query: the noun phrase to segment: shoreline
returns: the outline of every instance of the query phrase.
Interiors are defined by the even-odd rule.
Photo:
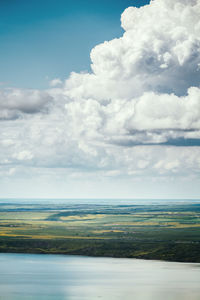
[[[72,257],[76,258],[77,257],[82,258],[86,258],[91,259],[89,258],[98,259],[113,259],[127,260],[134,261],[132,260],[139,261],[148,262],[163,263],[167,263],[184,265],[199,265],[200,267],[200,262],[190,262],[172,261],[156,259],[147,259],[137,258],[131,257],[133,258],[127,257],[121,257],[95,256],[91,256],[75,254],[70,254],[52,253],[32,253],[14,252],[0,252],[0,256],[5,254],[6,256],[8,254],[13,255],[11,254],[18,255],[41,255],[48,256],[67,257]]]
[[[200,252],[200,243],[198,243],[198,250],[196,247],[196,256],[190,257],[190,260],[186,259],[190,253],[193,249],[189,247],[184,257],[180,250],[184,253],[184,244],[181,244],[181,247],[175,252],[169,250],[171,245],[168,244],[164,245],[162,244],[156,245],[159,249],[163,247],[162,252],[154,253],[153,248],[149,248],[149,252],[143,253],[139,253],[139,247],[141,246],[142,242],[133,243],[136,250],[130,254],[129,249],[132,244],[131,244],[126,241],[117,241],[107,240],[98,240],[88,239],[90,246],[89,248],[87,244],[82,243],[80,249],[71,249],[71,247],[76,247],[79,240],[75,239],[55,240],[56,239],[48,240],[26,239],[15,239],[11,238],[5,240],[0,239],[0,253],[9,254],[15,253],[16,254],[35,254],[58,255],[68,255],[89,257],[115,258],[149,260],[166,262],[187,263],[200,263],[200,256],[198,255]],[[118,249],[114,251],[113,247],[114,243],[118,245]],[[2,242],[7,244],[7,247],[2,247]],[[123,247],[123,253],[118,251]],[[102,250],[107,247],[106,251]],[[38,247],[34,247],[37,243]],[[193,246],[193,243],[188,245]],[[146,242],[147,246],[150,245]],[[66,248],[63,247],[67,244]],[[125,250],[124,246],[127,247]],[[55,246],[59,246],[56,248]],[[62,246],[62,248],[58,249]]]

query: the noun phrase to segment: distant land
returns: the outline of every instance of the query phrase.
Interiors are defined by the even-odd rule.
[[[41,200],[33,199],[29,200],[9,199],[0,199],[0,252],[5,253],[31,253],[64,254],[112,257],[150,259],[184,262],[200,262],[200,201],[196,200],[113,200],[97,200],[81,199],[77,200],[51,199]]]

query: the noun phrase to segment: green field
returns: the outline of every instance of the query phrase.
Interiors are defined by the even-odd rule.
[[[45,205],[23,204],[19,205],[2,203],[0,205],[0,252],[48,253],[71,254],[100,256],[127,257],[192,262],[200,262],[200,204],[164,205],[96,205],[92,204],[62,205]]]

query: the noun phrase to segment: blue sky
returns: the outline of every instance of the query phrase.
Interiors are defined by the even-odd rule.
[[[70,0],[5,0],[1,0],[0,3],[0,76],[0,82],[5,82],[7,86],[12,86],[24,88],[44,88],[48,86],[48,80],[58,77],[62,79],[66,78],[71,71],[80,71],[90,70],[90,50],[96,45],[106,40],[121,36],[123,31],[120,25],[120,16],[124,9],[132,5],[138,6],[143,5],[149,2],[148,0],[140,0],[136,1],[132,0],[78,0],[74,1]]]

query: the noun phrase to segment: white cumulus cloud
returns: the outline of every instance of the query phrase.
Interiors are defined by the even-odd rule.
[[[45,92],[37,90],[24,90],[13,88],[11,89],[6,89],[0,90],[0,120],[13,119],[15,119],[19,117],[23,114],[32,114],[37,113],[41,111],[46,111],[49,103],[52,101],[51,97]]]

